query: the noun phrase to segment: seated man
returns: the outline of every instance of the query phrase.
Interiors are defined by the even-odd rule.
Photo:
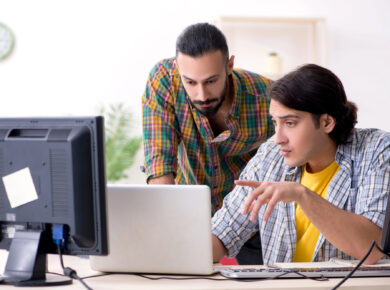
[[[376,129],[355,129],[357,108],[354,103],[348,101],[341,81],[329,70],[313,64],[309,64],[301,67],[271,85],[269,96],[271,100],[270,113],[275,125],[275,140],[264,143],[250,161],[236,182],[236,187],[224,198],[223,207],[213,216],[213,241],[214,261],[218,261],[224,254],[230,257],[235,256],[256,227],[260,229],[264,264],[271,265],[276,262],[296,262],[325,261],[333,257],[348,259],[361,259],[366,253],[373,239],[380,245],[381,230],[383,226],[387,200],[390,190],[390,134]],[[365,262],[374,263],[382,257],[381,253],[375,248]]]

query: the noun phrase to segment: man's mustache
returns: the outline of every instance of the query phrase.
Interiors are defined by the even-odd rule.
[[[216,98],[213,99],[211,99],[204,101],[193,101],[193,104],[206,105],[210,104],[219,100]]]

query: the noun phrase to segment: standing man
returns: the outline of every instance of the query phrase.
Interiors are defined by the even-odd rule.
[[[345,259],[360,259],[366,254],[372,240],[380,243],[381,232],[384,222],[387,201],[390,191],[390,134],[377,129],[358,129],[354,127],[357,121],[357,108],[354,103],[348,101],[342,84],[336,75],[327,69],[313,64],[303,66],[272,84],[269,95],[271,99],[270,112],[275,125],[275,140],[264,143],[243,171],[233,191],[226,196],[223,206],[213,217],[213,250],[215,262],[224,255],[235,256],[254,230],[260,228],[264,263],[270,266],[276,262],[297,262],[326,261],[333,257]],[[369,264],[374,263],[383,255],[375,248],[365,262]]]
[[[261,143],[273,135],[274,128],[268,113],[269,101],[266,97],[266,91],[271,81],[261,76],[247,71],[234,69],[234,56],[229,57],[228,47],[223,33],[215,26],[205,23],[199,23],[186,28],[178,38],[176,45],[176,57],[162,60],[151,70],[143,97],[143,140],[144,144],[146,176],[148,184],[205,184],[211,188],[212,209],[213,213],[221,207],[224,196],[233,188],[234,182],[246,164],[256,152]],[[255,261],[244,261],[244,263],[259,264]]]

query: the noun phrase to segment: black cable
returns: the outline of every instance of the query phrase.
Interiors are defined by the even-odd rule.
[[[131,274],[137,276],[150,280],[205,280],[220,281],[224,281],[225,279],[216,278],[208,277],[170,277],[166,276],[154,277],[150,277],[144,274],[133,273]]]
[[[91,290],[93,289],[91,288],[78,276],[76,271],[69,267],[67,267],[62,270],[64,270],[64,274],[67,276],[77,280],[78,280],[86,289]]]
[[[46,271],[47,274],[50,274],[60,276],[65,277],[65,275],[60,273],[53,272],[49,271]]]
[[[58,243],[57,246],[57,251],[59,255],[61,266],[63,270],[65,268],[63,262],[63,258],[62,254],[61,247]]]
[[[224,278],[220,279],[220,278],[200,277],[172,277],[164,276],[154,277],[150,277],[145,274],[135,273],[112,272],[109,273],[99,274],[88,276],[82,277],[82,279],[98,278],[99,277],[111,275],[126,275],[139,276],[139,277],[151,280],[162,280],[166,279],[167,280],[211,280],[216,281],[220,280],[221,281],[225,281],[229,279]]]
[[[116,272],[100,274],[82,277],[82,279],[87,279],[110,275],[131,275],[140,277],[145,279],[152,280],[202,280],[221,281],[225,281],[248,282],[253,282],[271,280],[279,278],[289,273],[293,272],[300,276],[304,278],[313,280],[318,281],[328,281],[329,279],[323,276],[319,277],[309,277],[299,272],[295,271],[285,271],[278,275],[273,277],[263,278],[247,278],[249,279],[241,278],[231,278],[227,277],[219,278],[215,278],[202,276],[198,277],[171,277],[167,276],[151,277],[145,274],[137,273],[128,273]]]
[[[88,286],[77,274],[77,272],[73,269],[69,267],[64,267],[63,259],[62,254],[61,247],[58,243],[57,245],[57,250],[59,255],[61,266],[63,270],[64,274],[64,276],[70,277],[70,278],[78,280],[85,288],[89,290],[94,290]]]
[[[298,271],[293,271],[298,275],[304,277],[302,278],[310,279],[316,281],[321,281],[319,282],[328,281],[330,280],[326,277],[322,275],[319,277],[310,277]]]
[[[347,275],[334,287],[330,290],[334,290],[341,286],[345,281],[351,277],[356,270],[360,267],[370,254],[371,253],[373,249],[376,244],[377,243],[373,240],[367,253],[366,254],[348,275]]]
[[[118,273],[101,273],[103,274],[98,274],[87,276],[81,277],[81,279],[84,279],[82,280],[87,279],[96,278],[104,276],[114,275],[115,274],[120,274]]]
[[[270,280],[281,277],[288,273],[289,272],[285,272],[279,275],[274,277],[253,279],[231,278],[226,277],[220,278],[215,278],[203,276],[197,277],[171,277],[167,276],[151,277],[146,275],[148,274],[134,273],[112,272],[111,273],[107,273],[88,276],[82,277],[82,279],[87,279],[110,275],[131,275],[140,277],[145,279],[152,280],[201,280],[222,281],[227,281],[248,282],[254,282],[259,281]],[[154,274],[150,274],[148,275],[152,275]]]
[[[200,277],[170,277],[166,276],[154,277],[150,277],[143,274],[132,273],[133,275],[141,277],[146,279],[153,280],[201,280],[222,281],[226,281],[247,282],[255,282],[259,281],[272,280],[283,276],[287,274],[289,272],[284,272],[279,275],[274,277],[264,278],[252,278],[248,279],[238,278],[230,278],[226,277],[222,278]]]
[[[375,245],[377,249],[378,250],[383,254],[387,256],[388,257],[390,257],[390,253],[387,253],[382,250],[376,243]]]

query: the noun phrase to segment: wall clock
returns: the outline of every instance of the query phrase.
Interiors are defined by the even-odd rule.
[[[14,35],[10,29],[4,24],[0,22],[0,60],[2,60],[9,56],[13,49],[14,45]]]

